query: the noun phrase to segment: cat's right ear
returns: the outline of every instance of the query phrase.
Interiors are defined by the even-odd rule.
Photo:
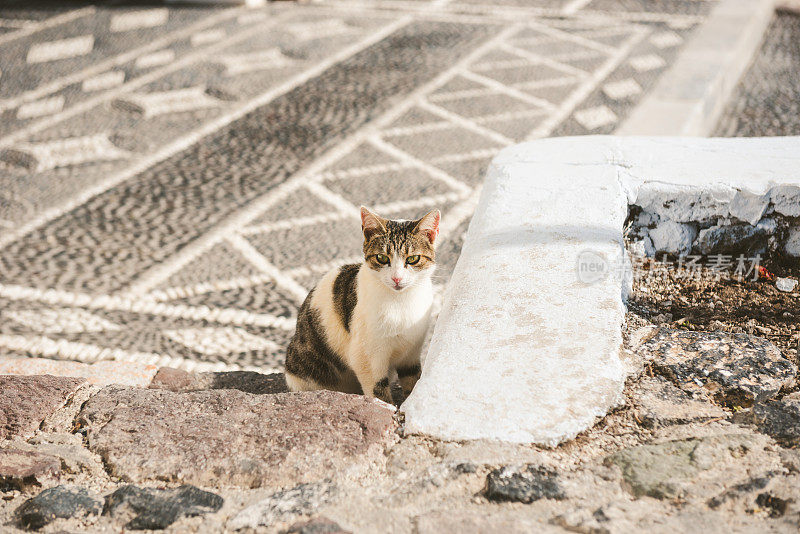
[[[363,206],[361,206],[361,211],[362,231],[366,241],[370,241],[371,237],[378,233],[385,232],[385,224],[386,220],[380,217]]]

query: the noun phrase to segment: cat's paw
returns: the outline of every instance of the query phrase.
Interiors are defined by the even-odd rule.
[[[419,364],[415,365],[409,366],[398,369],[399,381],[404,397],[407,397],[413,389],[421,374],[421,368]]]
[[[373,395],[383,401],[394,405],[391,388],[388,377],[385,377],[376,383],[373,389]]]
[[[398,407],[404,402],[407,396],[402,386],[399,382],[395,382],[390,385],[390,390],[393,404]]]

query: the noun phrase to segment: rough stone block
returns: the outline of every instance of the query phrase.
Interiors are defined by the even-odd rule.
[[[727,417],[727,413],[720,407],[706,400],[702,394],[696,399],[663,378],[658,377],[652,378],[644,377],[637,384],[631,393],[631,399],[635,407],[637,419],[646,427],[651,428],[722,418]]]
[[[564,532],[563,530],[553,525],[519,517],[519,514],[497,514],[485,515],[466,512],[440,511],[426,514],[417,518],[417,533],[423,534],[458,533],[487,534],[501,533],[508,534],[525,534],[534,532],[544,534]]]
[[[698,491],[694,480],[704,471],[717,470],[722,472],[726,465],[733,462],[741,466],[743,472],[747,469],[746,462],[741,459],[752,451],[758,451],[764,448],[766,441],[763,436],[740,434],[728,434],[701,438],[693,438],[632,447],[613,454],[606,458],[607,463],[616,465],[621,469],[626,488],[636,497],[645,495],[660,499],[667,499],[677,497],[685,497],[688,491]]]
[[[793,399],[786,398],[779,400],[773,400],[754,405],[751,409],[734,414],[734,422],[754,425],[759,431],[771,436],[780,444],[785,447],[800,447],[800,398]]]
[[[64,486],[58,486],[43,491],[36,496],[23,503],[15,512],[16,521],[20,526],[30,529],[38,529],[57,519],[62,519],[99,514],[102,509],[101,502],[89,495],[88,491],[84,488]]]
[[[29,451],[25,451],[9,448],[0,449],[0,491],[7,489],[16,489],[22,491],[31,486],[42,485],[48,482],[57,480],[60,472],[60,462],[58,458],[48,455]]]
[[[216,512],[221,508],[224,502],[222,496],[188,485],[173,489],[140,488],[131,484],[121,487],[106,497],[103,513],[125,523],[125,527],[134,530],[158,530],[166,528],[183,517],[191,517]]]
[[[406,413],[406,432],[431,434],[442,439],[457,440],[486,438],[515,442],[537,442],[552,445],[575,436],[620,399],[625,374],[618,356],[624,312],[622,270],[625,263],[621,229],[627,212],[626,197],[611,167],[574,166],[561,158],[547,159],[545,145],[531,144],[504,150],[491,164],[482,195],[445,296],[419,381],[401,409]]]
[[[311,484],[301,484],[295,487],[277,492],[270,496],[244,509],[231,519],[227,524],[228,528],[236,530],[247,528],[255,529],[261,526],[268,526],[273,527],[278,523],[293,521],[299,517],[309,515],[323,505],[330,501],[336,493],[336,488],[328,482]]]
[[[31,436],[39,427],[43,420],[63,405],[85,380],[81,378],[76,378],[49,376],[14,376],[0,375],[0,435],[0,439],[8,439],[18,436],[26,438]]]
[[[193,373],[173,368],[163,367],[158,370],[149,387],[153,389],[164,389],[172,391],[195,391],[221,389],[234,389],[248,393],[260,394],[284,393],[289,391],[282,373],[265,374],[249,371],[213,372]]]
[[[78,474],[83,473],[93,477],[100,477],[104,476],[102,463],[83,446],[81,434],[59,433],[41,432],[28,441],[14,440],[10,442],[10,446],[18,450],[47,455],[58,459],[63,472],[71,474]]]
[[[490,472],[487,478],[486,498],[490,500],[497,501],[512,501],[528,503],[544,498],[553,499],[563,499],[565,496],[558,482],[558,478],[555,472],[541,466],[530,465],[522,467],[514,466],[504,467]]]
[[[730,334],[722,332],[696,332],[661,328],[656,334],[640,347],[640,352],[653,363],[656,370],[668,378],[677,386],[689,392],[699,391],[712,394],[718,403],[733,407],[748,407],[753,404],[773,397],[784,387],[792,383],[797,373],[796,366],[782,356],[781,352],[771,343],[765,339],[743,334]]]
[[[255,395],[235,390],[218,390],[183,393],[151,389],[127,389],[111,386],[101,391],[86,403],[79,415],[79,421],[86,427],[89,449],[101,455],[113,475],[137,483],[154,480],[168,480],[201,486],[232,485],[242,487],[281,487],[291,484],[313,481],[368,465],[381,458],[385,446],[393,441],[393,410],[388,405],[359,396],[327,391]]]

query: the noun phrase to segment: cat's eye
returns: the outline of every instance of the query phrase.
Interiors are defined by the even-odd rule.
[[[385,265],[389,264],[390,260],[388,256],[381,254],[376,254],[376,259],[380,264]]]
[[[415,255],[407,257],[406,262],[409,265],[413,265],[417,264],[420,260],[420,256],[418,255]]]

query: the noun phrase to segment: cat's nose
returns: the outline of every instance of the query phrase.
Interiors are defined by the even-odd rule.
[[[394,285],[399,285],[402,279],[403,278],[397,277],[392,277],[392,281],[396,284]]]

